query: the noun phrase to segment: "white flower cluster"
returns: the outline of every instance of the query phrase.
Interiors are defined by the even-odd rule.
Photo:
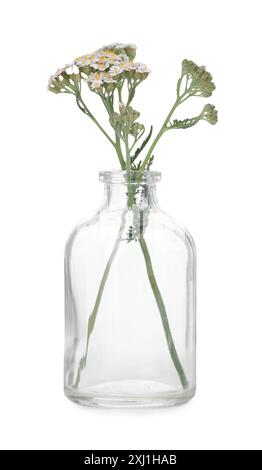
[[[87,54],[77,58],[74,62],[75,65],[79,67],[79,73],[86,79],[92,91],[100,89],[102,85],[113,83],[117,83],[121,78],[128,75],[141,80],[147,77],[150,71],[145,64],[132,62],[135,56],[136,46],[129,44],[120,44],[116,43],[104,47],[91,54]]]
[[[67,83],[71,74],[72,76],[71,80],[79,81],[81,79],[85,80],[92,91],[99,91],[108,85],[114,86],[123,78],[128,78],[140,81],[144,80],[148,75],[150,71],[145,64],[134,62],[136,51],[136,46],[131,44],[126,44],[114,43],[97,50],[93,53],[84,55],[75,59],[72,64],[68,64],[50,77],[48,86],[49,90],[57,93],[67,90],[63,87],[65,80]]]

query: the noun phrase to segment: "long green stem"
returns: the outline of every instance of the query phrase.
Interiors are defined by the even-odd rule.
[[[154,149],[161,137],[167,129],[166,127],[169,121],[175,110],[180,103],[180,99],[178,96],[175,103],[168,114],[163,124],[155,138],[151,145],[145,158],[139,170],[138,174],[138,178],[141,176],[147,165]]]
[[[126,166],[127,176],[128,196],[128,207],[131,208],[132,208],[133,200],[133,195],[131,179],[131,165],[130,152],[128,142],[128,131],[125,136],[125,140],[126,156]]]
[[[78,106],[81,111],[89,117],[91,118],[91,119],[97,126],[101,131],[114,147],[115,147],[115,143],[111,137],[110,137],[97,120],[87,107],[82,98],[80,94],[79,93],[76,97],[76,101]]]
[[[179,83],[177,93],[177,97],[175,102],[173,106],[167,116],[163,124],[158,133],[153,141],[143,162],[138,172],[137,179],[138,183],[140,181],[142,173],[146,168],[155,147],[162,136],[167,130],[169,130],[167,126],[171,118],[177,107],[181,104],[187,99],[189,98],[190,94],[190,89],[192,88],[186,88],[184,92],[180,95],[180,81]]]
[[[115,143],[100,124],[87,107],[82,98],[80,93],[79,92],[76,96],[76,101],[79,108],[82,112],[92,119],[92,120],[98,127],[114,147],[116,151],[122,171],[123,170],[125,169],[125,160],[124,160],[121,148],[120,141],[119,137],[116,134],[116,141]],[[106,108],[110,117],[110,110],[107,105],[107,107]]]
[[[184,389],[188,383],[181,363],[178,356],[173,340],[172,335],[169,324],[165,306],[163,299],[156,280],[153,269],[152,263],[148,249],[145,239],[141,236],[139,240],[140,245],[143,253],[146,265],[147,272],[149,280],[156,302],[160,313],[163,326],[167,342],[168,347],[171,357],[176,369],[183,387]]]
[[[125,217],[128,209],[125,209],[122,214],[121,218],[121,222],[117,238],[105,268],[98,290],[93,310],[89,317],[88,323],[86,345],[85,352],[80,360],[76,378],[74,386],[75,388],[78,386],[81,376],[81,372],[84,368],[86,364],[88,349],[89,345],[90,337],[93,331],[96,319],[102,296],[109,273],[113,262],[119,247],[125,226]]]
[[[121,147],[120,138],[116,131],[115,132],[115,142],[114,144],[119,161],[122,171],[123,170],[127,167],[126,166],[125,159],[124,159]],[[113,104],[109,102],[107,98],[103,96],[101,96],[101,99],[107,111],[109,118],[109,122],[112,115],[114,113],[114,109]]]

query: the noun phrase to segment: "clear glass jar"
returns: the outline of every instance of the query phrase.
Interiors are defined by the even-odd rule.
[[[128,208],[127,199],[128,189],[126,171],[100,171],[100,180],[104,183],[105,197],[102,206],[92,219],[81,222],[72,233],[66,245],[65,258],[65,393],[68,398],[81,404],[90,406],[127,407],[153,407],[170,406],[188,401],[195,394],[195,249],[193,240],[188,231],[160,209],[156,196],[156,184],[160,179],[161,173],[153,171],[144,172],[138,183],[136,171],[131,174],[131,186],[134,196],[133,206]]]

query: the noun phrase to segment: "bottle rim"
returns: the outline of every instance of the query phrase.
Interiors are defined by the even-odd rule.
[[[138,171],[131,170],[131,184],[154,184],[161,180],[161,172],[157,171],[152,171],[146,170],[141,173]],[[104,171],[99,171],[99,180],[106,184],[114,183],[119,184],[127,184],[128,180],[127,175],[127,170],[108,170]]]

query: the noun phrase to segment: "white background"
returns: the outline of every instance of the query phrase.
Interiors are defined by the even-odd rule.
[[[261,159],[261,26],[260,1],[188,1],[163,0],[156,2],[101,0],[96,2],[76,0],[10,1],[1,3],[1,102],[1,234],[0,257],[1,292],[0,369],[1,391],[0,405],[1,449],[222,449],[261,448],[262,388],[262,282]],[[86,409],[69,402],[63,395],[63,246],[68,233],[79,219],[93,214],[101,202],[103,189],[97,175],[99,170],[117,167],[117,161],[105,139],[88,119],[78,111],[72,97],[47,93],[46,88],[49,75],[77,56],[114,41],[137,43],[137,60],[144,62],[153,70],[151,76],[140,86],[134,104],[142,113],[143,122],[158,128],[174,100],[176,83],[182,59],[186,57],[206,66],[213,74],[217,89],[209,100],[192,100],[190,114],[207,102],[215,103],[219,111],[219,124],[213,127],[203,121],[193,129],[166,134],[157,148],[155,168],[162,171],[163,178],[157,189],[161,206],[188,226],[196,241],[198,258],[198,385],[196,397],[187,405],[171,409],[147,411],[118,411]],[[98,106],[91,96],[91,108]]]

